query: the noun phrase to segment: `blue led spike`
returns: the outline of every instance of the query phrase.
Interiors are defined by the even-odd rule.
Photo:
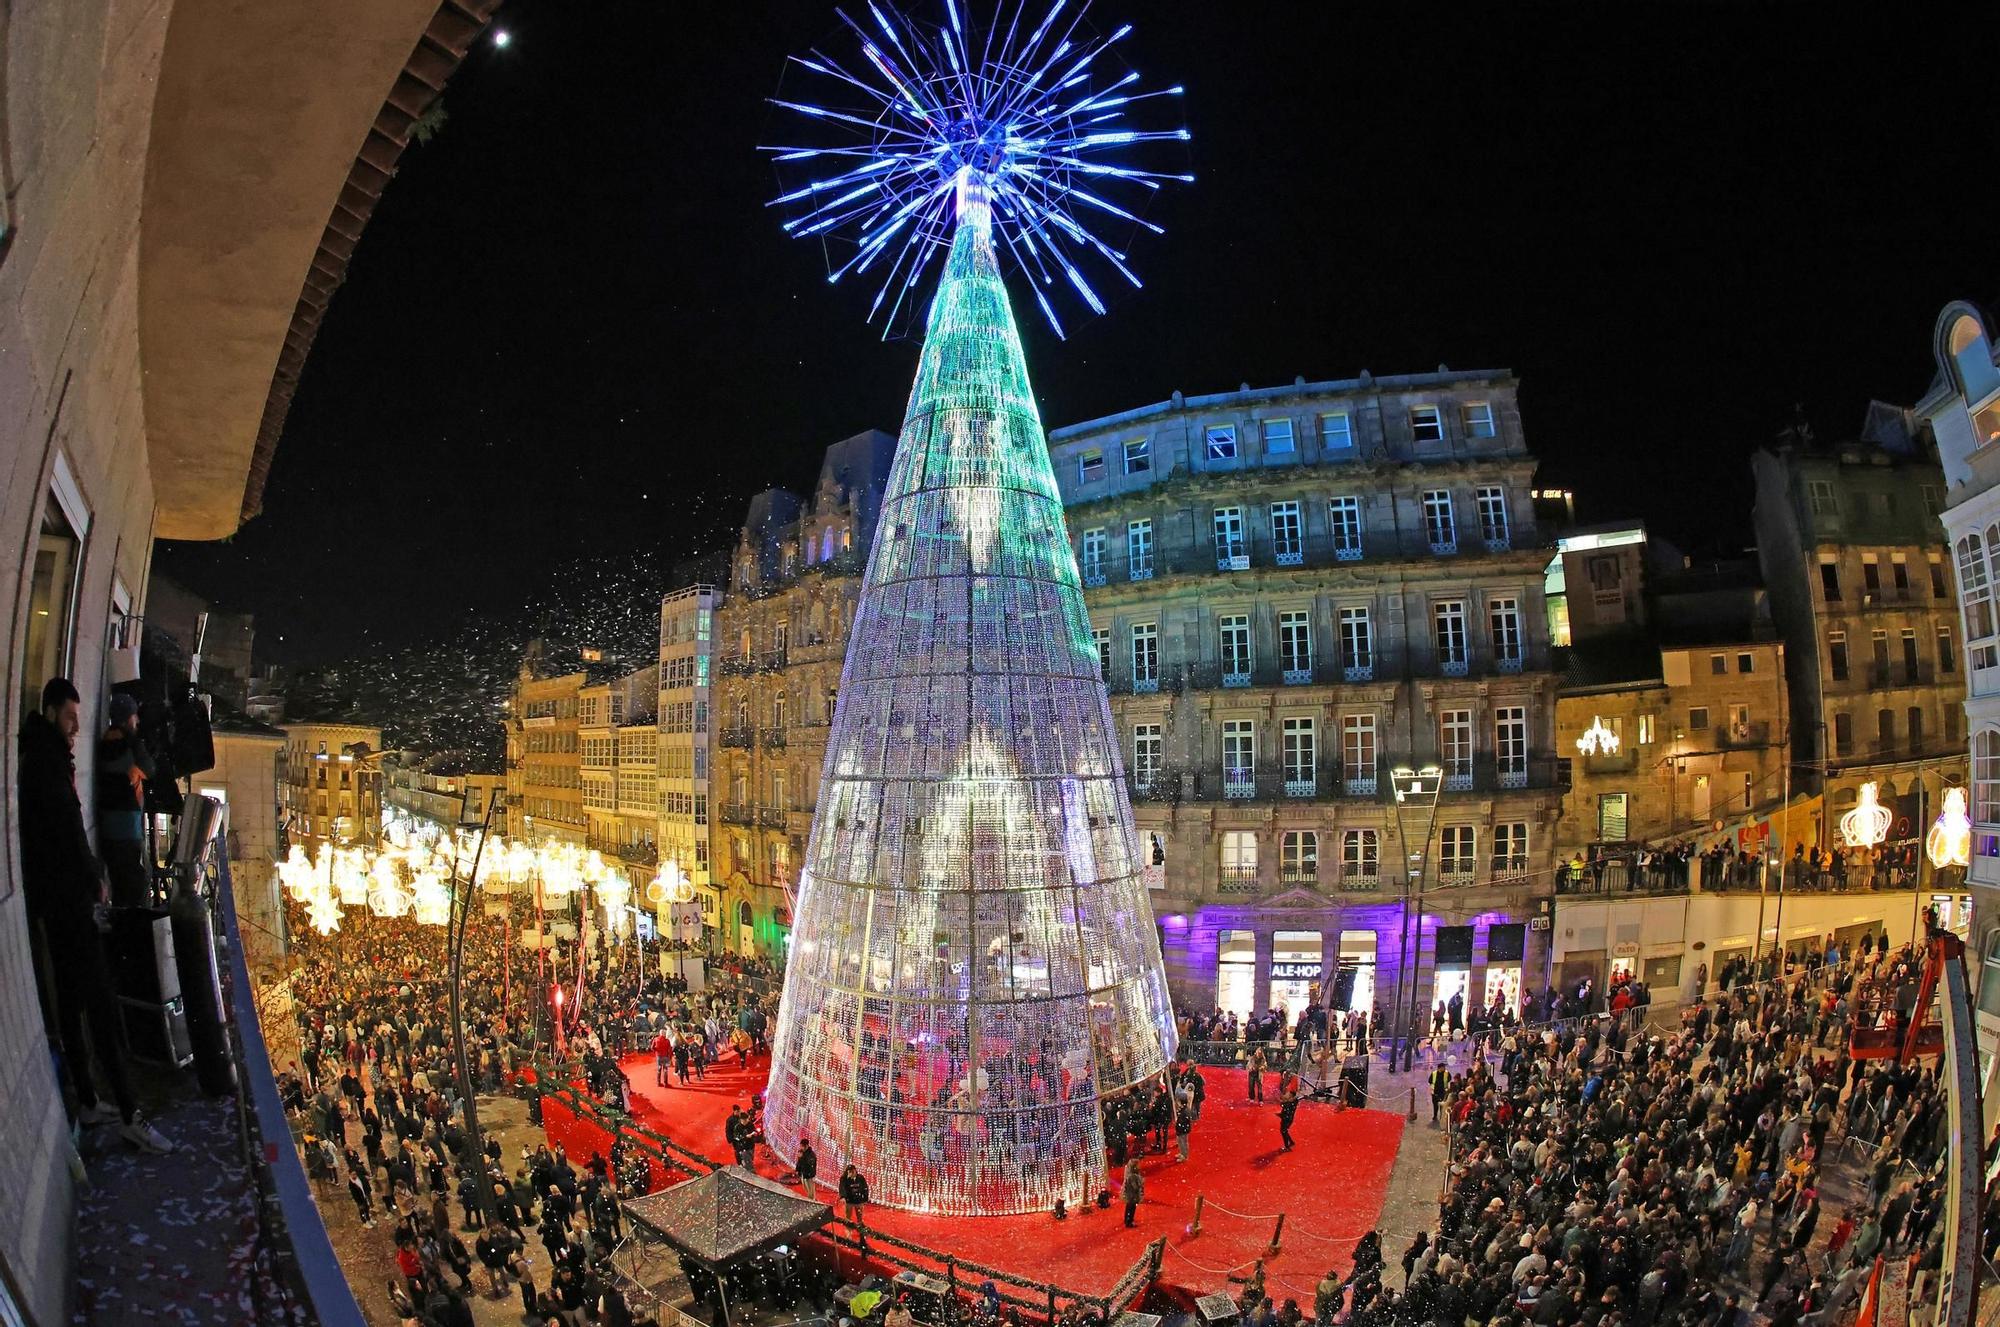
[[[991,228],[996,258],[1029,278],[1051,328],[1064,334],[1051,300],[1053,291],[1068,290],[1094,313],[1106,309],[1095,285],[1107,269],[1139,286],[1123,248],[1084,224],[1078,214],[1161,230],[1141,217],[1140,203],[1167,182],[1187,182],[1192,175],[1141,158],[1188,137],[1177,125],[1131,118],[1135,110],[1183,93],[1180,85],[1144,91],[1113,50],[1133,32],[1128,23],[1096,36],[1083,23],[1087,0],[991,0],[984,19],[964,0],[924,0],[944,8],[935,22],[919,22],[887,0],[857,0],[861,7],[836,11],[859,56],[842,60],[817,49],[792,61],[822,86],[795,99],[772,100],[817,128],[802,141],[766,149],[782,167],[812,174],[788,180],[771,204],[786,212],[785,233],[827,243],[830,282],[852,276],[873,286],[869,315],[894,319],[905,309],[968,218]]]

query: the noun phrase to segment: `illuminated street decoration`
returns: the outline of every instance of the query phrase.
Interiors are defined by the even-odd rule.
[[[1078,1207],[1106,1183],[1099,1099],[1160,1073],[1176,1045],[1174,1025],[1118,751],[1063,511],[1000,267],[999,245],[1024,269],[1052,323],[1044,288],[1062,279],[1101,308],[1071,256],[1090,253],[1124,270],[1121,258],[1070,214],[1106,203],[1078,181],[1099,148],[1156,136],[1108,127],[1128,94],[1088,90],[1102,43],[1077,41],[1074,9],[997,19],[990,48],[949,0],[945,27],[927,30],[868,6],[883,32],[859,28],[869,80],[815,55],[808,68],[871,90],[882,118],[821,188],[786,196],[807,209],[787,227],[796,236],[850,229],[860,249],[834,276],[880,264],[875,310],[905,297],[933,255],[949,245],[855,617],[799,891],[764,1118],[770,1147],[789,1159],[810,1136],[828,1174],[855,1162],[878,1203],[955,1215],[1047,1211],[1061,1198]],[[1104,181],[1149,187],[1161,179],[1105,166]],[[785,103],[824,123],[832,111]]]
[[[1576,742],[1577,750],[1586,756],[1609,755],[1617,753],[1621,744],[1618,734],[1604,723],[1601,717],[1593,716],[1593,724],[1579,736]]]
[[[1857,805],[1840,818],[1840,828],[1844,839],[1849,845],[1857,847],[1874,847],[1885,840],[1893,820],[1892,812],[1878,801],[1878,785],[1870,780],[1859,787]]]
[[[1940,870],[1952,867],[1968,867],[1970,863],[1972,828],[1967,808],[1965,791],[1961,788],[1947,788],[1944,794],[1944,803],[1940,814],[1926,835],[1926,852],[1934,868]]]

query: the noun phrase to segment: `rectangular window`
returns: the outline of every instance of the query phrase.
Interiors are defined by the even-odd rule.
[[[1342,496],[1330,499],[1329,518],[1332,545],[1337,560],[1346,561],[1358,560],[1362,555],[1363,531],[1359,496]]]
[[[1206,455],[1209,460],[1231,460],[1237,457],[1237,438],[1235,425],[1212,425],[1205,428]]]
[[[1303,563],[1303,542],[1300,504],[1296,500],[1272,503],[1270,509],[1274,562],[1280,566],[1295,566]]]
[[[1341,662],[1346,679],[1350,681],[1369,680],[1373,673],[1373,654],[1372,627],[1368,607],[1345,607],[1339,610]]]
[[[1876,554],[1868,553],[1862,555],[1863,589],[1868,596],[1879,596],[1881,588],[1879,561]]]
[[[1147,580],[1153,575],[1153,528],[1151,519],[1129,522],[1128,527],[1127,551],[1129,576],[1132,580]]]
[[[1910,588],[1909,568],[1906,556],[1901,553],[1894,553],[1891,558],[1892,587],[1901,595],[1907,595]]]
[[[1444,439],[1440,409],[1433,405],[1413,406],[1410,411],[1410,423],[1412,438],[1416,443],[1438,442]]]
[[[1949,628],[1940,626],[1936,631],[1937,647],[1937,667],[1940,675],[1948,675],[1954,672],[1955,664],[1951,632]]]
[[[1352,886],[1373,887],[1379,874],[1379,835],[1375,829],[1350,829],[1342,831],[1342,879]]]
[[[1712,653],[1710,656],[1711,674],[1719,676],[1726,675],[1728,671],[1727,656],[1722,653]]]
[[[1440,554],[1453,553],[1457,550],[1455,520],[1451,495],[1449,490],[1427,490],[1422,497],[1426,535],[1431,551]]]
[[[1902,659],[1906,683],[1915,685],[1918,681],[1919,665],[1916,629],[1907,627],[1902,629],[1900,635]]]
[[[1828,656],[1830,677],[1837,682],[1844,682],[1848,680],[1849,666],[1846,634],[1844,630],[1835,629],[1828,632]]]
[[[1838,713],[1834,716],[1833,735],[1834,755],[1845,758],[1852,754],[1854,747],[1851,715],[1846,713]]]
[[[1134,690],[1158,690],[1158,629],[1155,623],[1134,624],[1131,629],[1131,655]]]
[[[1224,795],[1229,798],[1246,798],[1254,796],[1255,724],[1250,720],[1228,720],[1223,723],[1222,752]]]
[[[1906,717],[1907,733],[1910,748],[1913,752],[1921,749],[1924,735],[1923,709],[1919,706],[1912,706],[1907,709]]]
[[[1149,791],[1157,784],[1161,771],[1163,748],[1162,726],[1158,724],[1135,724],[1133,731],[1133,757],[1132,778],[1135,789],[1142,792]]]
[[[1111,668],[1111,634],[1109,628],[1099,628],[1092,631],[1099,658],[1101,679],[1108,682]]]
[[[1105,582],[1104,561],[1106,542],[1106,533],[1101,527],[1084,531],[1081,542],[1080,568],[1084,584],[1092,586],[1101,585]]]
[[[1887,633],[1885,629],[1875,629],[1871,633],[1872,675],[1869,682],[1872,687],[1886,685],[1888,680],[1888,652]]]
[[[1742,674],[1750,674],[1754,672],[1754,656],[1747,652],[1740,652],[1737,656],[1737,673]]]
[[[1472,712],[1468,709],[1452,709],[1439,712],[1439,746],[1441,766],[1444,772],[1445,790],[1468,791],[1473,787],[1473,735]]]
[[[1285,831],[1281,841],[1281,862],[1282,882],[1289,885],[1309,885],[1317,882],[1317,833],[1313,831]]]
[[[1501,788],[1525,787],[1528,771],[1528,731],[1526,707],[1500,707],[1495,712],[1495,739],[1496,762]]]
[[[1887,709],[1878,710],[1878,731],[1877,742],[1880,750],[1889,751],[1894,749],[1896,742],[1896,720],[1894,711]]]
[[[1476,835],[1474,827],[1469,825],[1448,825],[1443,827],[1440,838],[1440,872],[1445,878],[1470,876],[1475,870]]]
[[[1621,792],[1601,793],[1598,798],[1598,837],[1601,842],[1618,843],[1626,841],[1628,830],[1628,794]]]
[[[1448,676],[1465,676],[1469,669],[1469,660],[1464,601],[1452,600],[1434,604],[1434,642],[1441,672]]]
[[[1837,559],[1832,555],[1821,555],[1819,564],[1820,580],[1823,597],[1828,603],[1839,602],[1841,598]]]
[[[1291,610],[1278,613],[1278,643],[1280,662],[1285,682],[1291,684],[1309,683],[1312,679],[1313,659],[1311,630],[1309,613],[1303,610]]]
[[[1501,672],[1519,672],[1523,661],[1521,619],[1517,600],[1511,597],[1502,597],[1489,600],[1489,633],[1496,666]]]
[[[1317,751],[1315,720],[1309,717],[1284,718],[1282,726],[1282,750],[1286,796],[1312,796],[1316,791],[1316,773]]]
[[[1079,478],[1082,483],[1089,483],[1103,479],[1106,469],[1102,450],[1094,448],[1085,450],[1079,454]]]
[[[1218,570],[1243,570],[1248,568],[1248,551],[1245,539],[1242,511],[1240,507],[1231,506],[1214,508],[1212,519]]]
[[[1649,713],[1637,715],[1636,726],[1636,740],[1640,746],[1649,746],[1655,743],[1655,716]]]
[[[1482,539],[1489,550],[1496,551],[1510,546],[1510,530],[1504,488],[1497,486],[1480,486],[1476,492]]]
[[[1948,595],[1942,558],[1938,553],[1927,553],[1927,561],[1932,597],[1943,598]]]
[[[1254,888],[1257,874],[1257,838],[1253,831],[1227,831],[1222,835],[1221,852],[1221,874],[1224,887]]]
[[[1350,449],[1353,444],[1350,419],[1346,411],[1322,413],[1319,418],[1320,440],[1322,448],[1326,450]]]
[[[1496,430],[1492,406],[1488,401],[1465,402],[1461,407],[1461,419],[1467,437],[1477,439],[1493,438]]]
[[[1526,872],[1528,851],[1527,823],[1523,822],[1504,822],[1495,824],[1492,853],[1492,871],[1496,877],[1517,875]]]
[[[1129,475],[1147,472],[1151,470],[1150,440],[1146,438],[1125,441],[1123,445],[1123,455],[1124,473]]]
[[[1267,419],[1262,424],[1264,449],[1267,455],[1291,454],[1295,450],[1294,427],[1291,419]]]
[[[1224,686],[1248,686],[1252,669],[1252,644],[1248,615],[1233,614],[1218,617],[1219,647]]]
[[[1375,790],[1377,774],[1376,720],[1374,715],[1349,715],[1342,719],[1342,758],[1347,789],[1349,793],[1372,794]]]
[[[1808,490],[1810,507],[1812,515],[1837,515],[1838,507],[1832,483],[1825,480],[1808,480]]]
[[[1688,712],[1688,726],[1691,731],[1705,732],[1709,726],[1709,712],[1707,707],[1692,707]]]

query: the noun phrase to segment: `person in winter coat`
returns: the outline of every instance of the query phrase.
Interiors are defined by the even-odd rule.
[[[1136,1211],[1144,1196],[1144,1180],[1140,1171],[1137,1158],[1128,1158],[1124,1172],[1121,1187],[1121,1194],[1124,1204],[1124,1225],[1129,1228],[1134,1226]]]
[[[144,783],[154,772],[152,761],[138,737],[139,705],[133,697],[121,694],[110,699],[108,726],[96,744],[94,794],[99,850],[109,877],[112,905],[118,907],[143,907],[151,902],[151,883],[144,861]]]
[[[867,1181],[854,1164],[849,1162],[843,1171],[838,1184],[838,1193],[846,1219],[857,1226],[863,1225],[863,1210],[870,1199]]]
[[[814,1198],[818,1158],[809,1140],[802,1139],[795,1167],[803,1192],[808,1199]]]

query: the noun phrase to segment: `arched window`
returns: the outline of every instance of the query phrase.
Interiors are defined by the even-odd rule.
[[[753,925],[753,914],[751,906],[747,901],[740,901],[738,910],[739,924],[745,926]]]
[[[834,557],[835,541],[835,532],[832,526],[828,526],[822,532],[820,557],[822,561],[829,561]]]

